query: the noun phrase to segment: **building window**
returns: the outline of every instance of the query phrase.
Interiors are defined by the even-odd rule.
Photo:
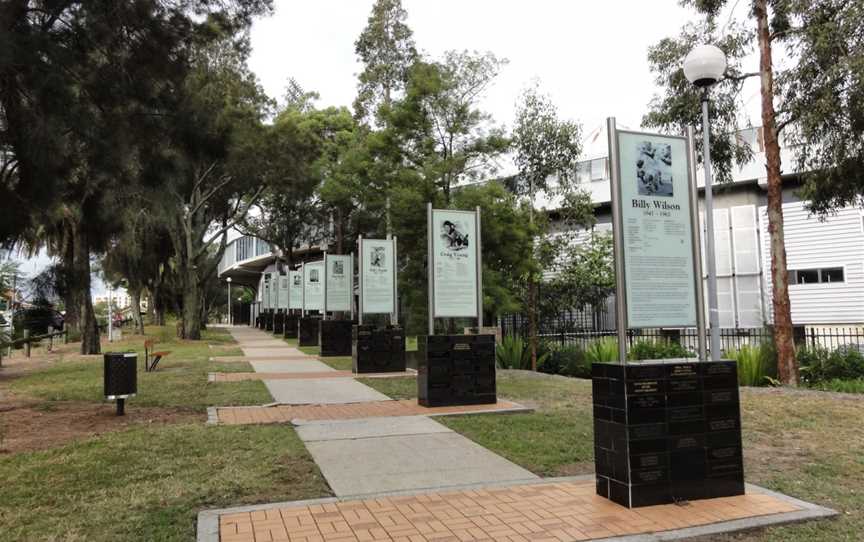
[[[591,160],[591,180],[594,181],[602,180],[606,179],[606,158],[599,158],[597,159]]]
[[[800,284],[835,283],[842,283],[845,279],[843,267],[832,267],[830,268],[822,268],[794,270],[789,270],[789,285]]]

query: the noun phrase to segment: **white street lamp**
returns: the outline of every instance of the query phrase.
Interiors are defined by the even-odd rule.
[[[228,276],[227,280],[228,286],[228,323],[231,327],[233,318],[232,319],[231,302],[231,286],[232,278]]]
[[[711,359],[715,361],[719,360],[721,349],[717,292],[717,284],[714,239],[713,214],[713,203],[710,146],[709,89],[722,78],[727,66],[726,56],[721,49],[713,45],[705,44],[695,47],[684,59],[684,73],[687,80],[695,86],[703,89],[702,99],[703,147],[703,163],[705,175],[705,197],[706,251],[710,339],[709,343]]]

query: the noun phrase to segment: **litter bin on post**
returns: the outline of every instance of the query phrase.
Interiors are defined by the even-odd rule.
[[[137,353],[108,352],[104,354],[104,394],[107,400],[117,400],[117,416],[124,415],[125,400],[137,394]]]

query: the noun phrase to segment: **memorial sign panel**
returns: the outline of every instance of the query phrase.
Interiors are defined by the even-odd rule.
[[[303,303],[303,309],[306,311],[316,310],[320,311],[323,310],[323,284],[322,282],[324,273],[323,262],[318,262],[305,264],[303,267],[303,284],[304,288]]]
[[[691,185],[688,148],[685,138],[619,131],[617,135],[621,228],[628,324],[629,328],[690,327],[697,325],[697,305],[695,268],[691,216]]]
[[[395,310],[395,289],[396,277],[394,257],[394,240],[360,239],[360,246],[361,284],[362,308],[364,313],[371,314],[392,314]]]
[[[301,271],[289,271],[288,276],[289,283],[288,296],[288,309],[302,309],[303,292],[302,275]]]
[[[352,298],[353,282],[352,255],[331,255],[327,254],[325,260],[327,268],[326,278],[327,282],[325,291],[326,295],[326,305],[325,307],[327,311],[350,311]]]
[[[433,290],[434,294],[433,317],[478,317],[478,270],[479,260],[477,252],[478,240],[477,213],[470,211],[432,210],[432,222],[429,234],[432,238],[433,274]]]

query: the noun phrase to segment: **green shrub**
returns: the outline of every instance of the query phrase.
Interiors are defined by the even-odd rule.
[[[514,336],[505,336],[496,348],[496,360],[498,368],[507,369],[516,369],[531,370],[531,354],[530,345],[520,337]],[[548,355],[548,353],[541,354],[540,348],[538,348],[538,354],[537,363],[539,368]]]
[[[847,380],[864,379],[864,356],[857,348],[841,347],[833,351],[817,346],[818,347],[802,348],[798,350],[797,355],[802,381],[807,385],[834,380]]]
[[[611,337],[606,337],[593,341],[589,344],[585,351],[585,358],[588,363],[600,363],[619,362],[618,345],[618,341]]]
[[[629,352],[628,357],[632,360],[647,360],[662,359],[685,358],[695,357],[695,354],[684,347],[679,343],[670,339],[655,340],[647,339],[640,339],[634,343]]]
[[[776,365],[774,350],[770,344],[765,343],[758,345],[745,345],[738,349],[730,349],[725,352],[725,358],[736,360],[739,384],[743,386],[761,386],[766,385],[772,381],[772,362]]]
[[[559,374],[567,376],[582,378],[590,378],[591,374],[591,364],[587,359],[584,351],[580,346],[573,344],[567,345],[558,345],[549,347],[548,354],[542,366],[538,366],[538,370],[545,373],[552,374]]]
[[[864,394],[864,379],[858,378],[860,379],[843,380],[839,379],[834,379],[818,383],[812,386],[814,389],[818,389],[824,391],[829,391],[847,393]]]

